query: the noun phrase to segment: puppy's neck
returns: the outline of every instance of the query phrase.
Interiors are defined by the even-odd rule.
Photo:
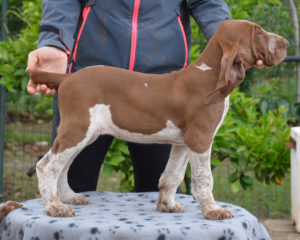
[[[178,73],[180,77],[181,81],[188,82],[187,86],[192,86],[193,90],[199,92],[198,96],[207,96],[207,94],[215,89],[218,83],[221,66],[221,60],[223,55],[222,50],[216,39],[212,38],[207,45],[200,57],[194,64],[190,64],[187,68],[183,69]]]
[[[203,51],[200,57],[195,63],[196,68],[197,68],[205,72],[206,71],[212,70],[215,74],[219,76],[218,74],[220,71],[221,65],[221,61],[223,54],[223,52],[216,38],[212,37]]]

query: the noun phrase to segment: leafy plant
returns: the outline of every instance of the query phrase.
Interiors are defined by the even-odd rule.
[[[249,19],[252,15],[253,17],[253,10],[254,10],[263,6],[266,5],[270,7],[270,5],[281,5],[281,1],[279,0],[265,0],[267,1],[259,0],[225,0],[229,7],[232,15],[234,19]]]
[[[260,101],[252,97],[248,97],[244,94],[236,90],[231,95],[231,108],[226,117],[223,124],[217,134],[214,142],[213,151],[213,162],[217,162],[226,155],[234,168],[234,170],[229,177],[229,181],[233,183],[239,181],[243,188],[251,187],[254,177],[261,182],[270,183],[278,183],[278,180],[282,180],[288,171],[290,166],[289,157],[289,150],[285,147],[284,142],[287,142],[289,137],[289,127],[287,124],[286,112],[287,110],[284,106],[280,106],[272,111],[259,112],[259,107]]]
[[[116,172],[120,172],[124,175],[120,183],[121,190],[128,191],[134,191],[134,178],[132,162],[131,162],[128,148],[126,142],[123,141],[115,138],[111,146],[109,151],[106,156],[104,161],[103,172],[105,176],[105,177],[109,178],[114,170]]]
[[[25,91],[27,84],[29,78],[25,71],[27,64],[27,57],[30,51],[36,48],[38,41],[38,37],[39,23],[42,15],[41,2],[40,0],[36,0],[32,1],[23,1],[23,8],[22,12],[18,11],[17,9],[9,10],[7,14],[16,16],[24,22],[25,26],[20,32],[17,36],[17,39],[12,39],[15,37],[9,34],[8,40],[0,42],[0,73],[1,77],[0,80],[0,84],[5,85],[9,92],[9,97],[13,100],[17,99],[18,95],[17,93],[21,91]]]

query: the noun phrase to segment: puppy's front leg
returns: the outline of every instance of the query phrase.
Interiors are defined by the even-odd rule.
[[[159,181],[159,188],[160,192],[157,204],[158,211],[163,212],[183,212],[184,210],[183,206],[176,202],[174,199],[177,189],[184,177],[185,171],[188,161],[186,157],[187,155],[187,147],[184,145],[173,145],[169,159],[166,167]]]
[[[190,150],[188,156],[190,163],[191,167],[192,179],[192,195],[200,204],[202,215],[206,218],[212,220],[218,220],[232,218],[233,215],[228,209],[217,206],[214,199],[212,191],[213,189],[213,175],[212,177],[210,158],[211,152],[211,148],[204,153],[197,153]]]

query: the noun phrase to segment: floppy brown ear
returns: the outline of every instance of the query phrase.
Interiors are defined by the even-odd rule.
[[[242,57],[237,54],[237,50],[240,43],[236,43],[232,46],[230,46],[223,44],[222,48],[224,53],[221,62],[221,68],[218,82],[215,90],[208,95],[205,100],[206,104],[211,104],[219,102],[225,98],[233,91],[235,87],[239,85],[245,77],[245,70]]]

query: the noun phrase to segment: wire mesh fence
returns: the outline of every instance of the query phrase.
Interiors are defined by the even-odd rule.
[[[34,119],[33,107],[14,105],[7,104],[6,108],[7,110],[7,114],[5,130],[5,140],[4,163],[4,199],[11,199],[15,200],[32,198],[36,197],[38,193],[37,188],[37,181],[35,175],[30,174],[29,170],[33,167],[40,157],[49,147],[49,140],[51,128],[48,119],[48,121],[41,119]]]

